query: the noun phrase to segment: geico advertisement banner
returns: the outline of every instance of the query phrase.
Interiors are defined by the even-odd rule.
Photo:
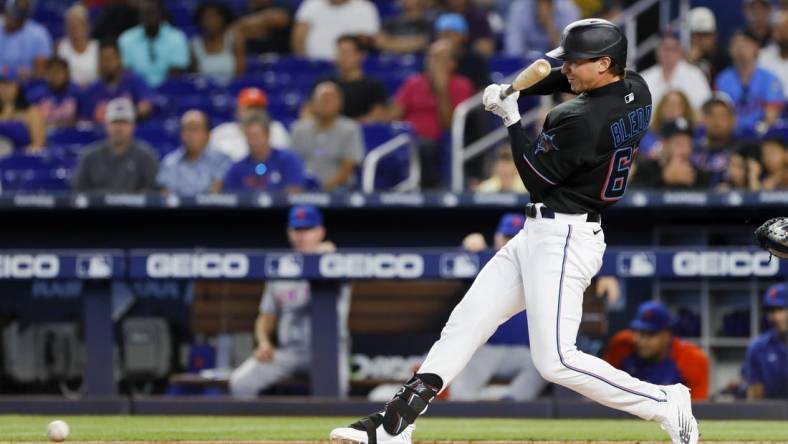
[[[124,263],[125,257],[119,253],[92,252],[76,253],[15,252],[0,252],[0,279],[66,279],[70,278],[89,279],[108,279],[118,277],[124,277]]]

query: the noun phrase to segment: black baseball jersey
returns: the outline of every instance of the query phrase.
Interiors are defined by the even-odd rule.
[[[508,127],[516,166],[533,202],[542,203],[557,212],[574,213],[600,212],[623,197],[627,184],[631,166],[635,158],[640,140],[648,129],[652,110],[651,96],[645,81],[635,72],[627,71],[625,78],[597,89],[585,92],[551,110],[536,141],[531,141],[520,123]],[[531,88],[524,90],[523,94],[551,94],[556,91],[571,92],[567,78],[556,67],[548,77]]]

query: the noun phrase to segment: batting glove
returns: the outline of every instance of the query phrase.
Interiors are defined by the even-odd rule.
[[[485,90],[483,96],[483,103],[486,110],[502,118],[505,126],[508,127],[520,121],[521,117],[517,100],[519,96],[519,91],[512,94],[502,100],[500,97],[501,91],[505,90],[510,85],[506,84],[491,84]]]

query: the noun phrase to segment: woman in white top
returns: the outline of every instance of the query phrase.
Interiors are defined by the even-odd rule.
[[[69,64],[70,76],[73,82],[77,83],[80,87],[84,87],[96,81],[98,74],[98,43],[90,38],[90,32],[89,13],[87,8],[80,4],[75,4],[67,10],[65,16],[66,36],[59,43],[57,49],[58,56],[66,60]]]
[[[228,84],[235,76],[243,73],[245,69],[245,49],[242,41],[233,37],[229,29],[234,19],[232,12],[227,5],[217,2],[207,2],[201,4],[195,12],[194,21],[199,26],[201,35],[193,38],[191,43],[194,63],[194,70],[223,85]]]

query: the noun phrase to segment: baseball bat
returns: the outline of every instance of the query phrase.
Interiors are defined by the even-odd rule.
[[[545,78],[551,71],[551,66],[549,62],[544,59],[538,59],[520,72],[508,88],[500,93],[501,100],[517,91],[525,89],[535,84]]]

